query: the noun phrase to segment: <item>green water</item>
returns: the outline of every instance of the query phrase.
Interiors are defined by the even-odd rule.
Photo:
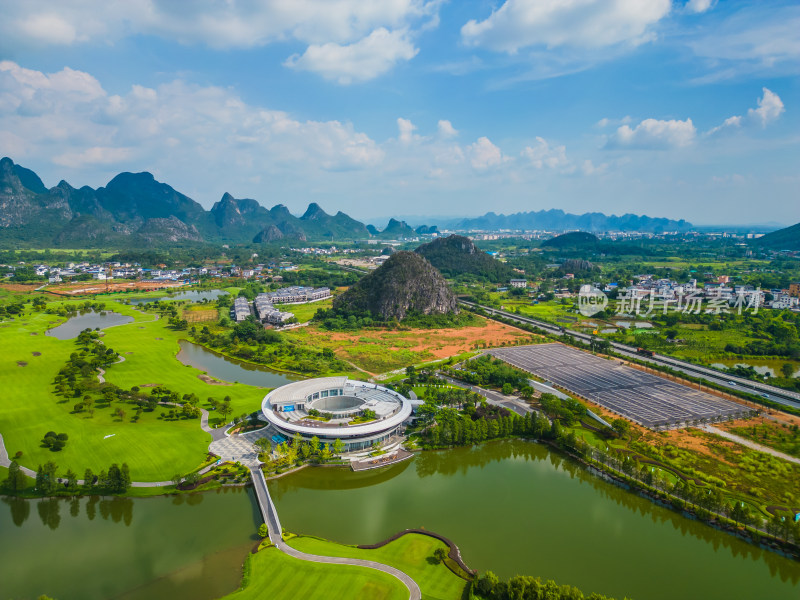
[[[182,339],[179,343],[181,348],[177,356],[178,360],[185,365],[190,365],[217,379],[230,382],[236,382],[259,387],[278,387],[299,379],[298,376],[271,370],[266,367],[230,358],[213,352],[198,344]]]
[[[236,487],[218,491],[171,497],[141,498],[100,498],[29,500],[2,498],[0,502],[0,599],[33,599],[42,594],[61,600],[210,600],[232,592],[240,585],[242,565],[247,554],[258,541],[254,534],[261,521],[253,493]]]
[[[77,338],[80,333],[85,329],[103,329],[114,326],[124,325],[133,321],[133,317],[123,315],[109,311],[97,312],[93,310],[82,311],[76,316],[69,319],[64,323],[47,331],[46,335],[52,336],[60,340],[67,340]]]
[[[639,600],[714,599],[756,599],[775,600],[800,598],[800,564],[698,523],[595,477],[540,445],[521,441],[505,441],[474,448],[422,453],[410,461],[384,470],[355,473],[343,469],[311,468],[269,483],[283,526],[290,531],[316,535],[349,544],[374,543],[402,529],[424,527],[455,540],[467,564],[482,571],[490,569],[505,578],[518,574],[530,574],[577,586],[583,590]]]

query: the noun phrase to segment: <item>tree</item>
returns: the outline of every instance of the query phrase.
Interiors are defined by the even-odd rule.
[[[793,376],[794,370],[794,366],[790,363],[784,363],[781,367],[781,371],[783,375],[785,378],[789,378]]]
[[[70,468],[65,475],[66,480],[66,487],[69,492],[73,494],[78,491],[78,477],[76,473]]]
[[[51,461],[48,461],[43,467],[41,464],[37,470],[36,481],[36,488],[46,495],[50,494],[54,491],[57,484],[57,465]]]
[[[329,444],[324,444],[321,449],[320,456],[322,462],[326,462],[332,458],[332,453]]]
[[[332,446],[332,451],[334,455],[339,455],[345,450],[345,445],[340,438],[336,438]]]
[[[171,481],[175,487],[179,486],[183,480],[183,476],[180,474],[175,474],[171,479]]]
[[[269,439],[265,437],[262,437],[253,442],[254,444],[262,453],[271,450],[271,443]]]
[[[22,491],[25,486],[25,476],[16,460],[11,462],[8,469],[8,475],[5,482],[5,487],[11,491]]]
[[[94,484],[95,477],[91,469],[87,468],[84,474],[84,488],[88,490],[92,488]]]
[[[444,548],[440,547],[434,551],[434,557],[439,563],[443,563],[444,561],[447,557],[447,552]]]
[[[614,430],[620,437],[624,437],[630,430],[630,423],[624,419],[620,418],[612,420],[612,426]]]
[[[185,482],[191,486],[196,486],[199,482],[201,477],[198,472],[192,472],[187,474],[185,478]]]
[[[313,436],[310,442],[310,448],[313,455],[317,455],[319,453],[320,449],[320,441],[318,437],[317,436]]]
[[[502,393],[505,395],[510,395],[513,393],[514,389],[513,385],[510,383],[504,383],[502,386]]]
[[[230,400],[226,400],[220,404],[217,409],[220,414],[223,418],[223,421],[226,422],[227,420],[227,416],[231,414],[233,410],[230,403]]]
[[[258,529],[258,533],[259,537],[264,538],[268,537],[269,532],[266,523],[262,523]]]

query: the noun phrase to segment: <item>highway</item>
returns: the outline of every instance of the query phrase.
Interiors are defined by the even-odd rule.
[[[637,359],[642,362],[671,367],[674,371],[697,377],[702,377],[717,384],[732,390],[742,390],[762,396],[767,393],[769,400],[791,407],[800,408],[800,394],[755,381],[724,373],[710,368],[697,365],[660,354],[649,357],[638,353],[635,348],[622,343],[608,341],[617,354]],[[565,334],[584,342],[591,342],[593,338],[602,339],[588,334],[569,330],[553,324],[467,301],[459,299],[459,303],[469,307],[481,309],[488,314],[498,316],[537,327],[549,333],[560,335]]]

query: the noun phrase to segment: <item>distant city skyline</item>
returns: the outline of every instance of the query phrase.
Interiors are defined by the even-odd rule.
[[[797,114],[800,62],[800,8],[795,2],[628,0],[518,0],[446,2],[438,0],[251,2],[212,0],[191,11],[167,0],[132,0],[121,4],[88,0],[72,7],[55,1],[31,0],[5,6],[0,28],[0,154],[36,171],[50,188],[64,178],[75,186],[101,187],[120,171],[146,171],[209,208],[226,192],[301,213],[310,201],[373,223],[395,214],[472,216],[559,208],[569,213],[643,214],[704,224],[793,223],[800,221],[800,118]]]

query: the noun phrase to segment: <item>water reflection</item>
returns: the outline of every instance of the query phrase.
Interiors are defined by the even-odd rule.
[[[266,367],[234,359],[212,352],[202,346],[186,340],[180,340],[181,349],[177,356],[178,360],[185,365],[189,365],[205,372],[213,378],[229,382],[236,382],[259,387],[273,388],[301,379],[300,377],[271,370]]]
[[[72,317],[62,324],[47,331],[46,335],[54,337],[60,340],[67,340],[76,338],[82,330],[96,328],[103,329],[114,326],[123,325],[134,321],[133,317],[123,315],[109,311],[97,312],[93,310],[87,311],[79,311],[78,316]]]
[[[12,522],[19,528],[28,518],[30,514],[30,501],[21,498],[11,497],[2,497],[2,501],[9,506],[12,519]]]
[[[468,565],[479,570],[491,569],[505,577],[518,573],[531,573],[609,595],[659,599],[680,597],[679,590],[693,589],[700,598],[762,597],[767,598],[798,598],[796,587],[800,582],[800,566],[797,562],[697,521],[606,480],[542,444],[515,440],[488,443],[478,447],[422,452],[402,469],[363,479],[344,469],[307,469],[269,483],[285,528],[346,543],[374,543],[404,528],[423,526],[456,540]],[[652,590],[652,578],[659,576],[654,564],[677,566],[678,572],[657,590]],[[569,566],[582,564],[580,571]]]
[[[47,526],[52,530],[56,530],[61,522],[60,511],[60,504],[58,498],[48,498],[37,501],[37,507],[38,513],[43,525]]]
[[[229,293],[221,290],[213,290],[199,291],[193,290],[180,292],[156,298],[135,298],[127,299],[128,304],[139,305],[157,301],[162,301],[183,300],[193,302],[198,302],[204,300],[214,300]]]

